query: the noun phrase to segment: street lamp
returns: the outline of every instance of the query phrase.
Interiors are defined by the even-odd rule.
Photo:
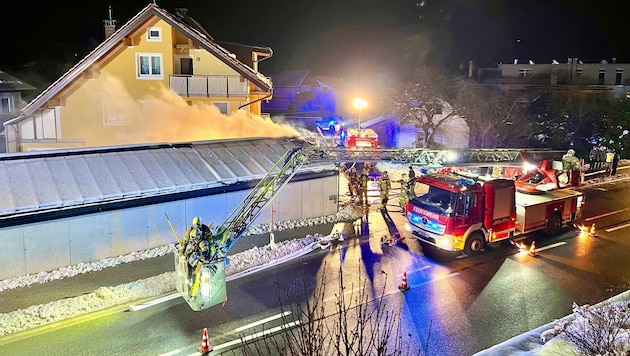
[[[361,129],[361,112],[367,105],[367,101],[364,99],[357,97],[356,96],[353,103],[355,108],[358,108],[359,112],[358,121],[358,127],[360,131]]]

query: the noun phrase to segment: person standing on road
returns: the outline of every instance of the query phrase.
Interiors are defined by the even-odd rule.
[[[614,154],[612,162],[611,175],[611,176],[615,176],[617,174],[617,170],[618,164],[620,160],[620,156],[618,152],[615,151]]]
[[[352,201],[356,195],[357,197],[358,195],[358,184],[359,176],[357,175],[356,168],[352,167],[350,170],[348,177],[348,187],[351,199]]]
[[[409,199],[411,199],[415,197],[415,191],[416,175],[414,170],[412,166],[409,166],[409,168],[408,179],[406,183],[408,187],[408,195]]]
[[[598,165],[598,156],[599,156],[597,147],[593,146],[589,153],[589,167],[591,171],[599,170]]]
[[[364,169],[359,177],[359,188],[358,186],[359,194],[359,204],[364,204],[369,206],[367,195],[368,187],[368,183],[369,179],[368,175],[368,171]]]
[[[380,193],[381,203],[380,208],[384,210],[386,210],[386,206],[388,201],[389,193],[389,191],[391,187],[391,182],[389,178],[387,170],[386,172],[385,170],[379,179],[379,185],[378,183]]]
[[[606,159],[606,149],[604,146],[600,146],[598,150],[597,165],[597,170],[600,170],[604,168],[604,164]]]

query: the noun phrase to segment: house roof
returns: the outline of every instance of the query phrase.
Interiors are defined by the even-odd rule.
[[[285,70],[276,74],[272,75],[273,80],[276,87],[293,88],[293,87],[298,88],[303,85],[305,81],[310,73],[310,70]]]
[[[49,100],[67,85],[77,78],[130,34],[152,16],[156,16],[163,20],[189,38],[201,48],[211,53],[225,63],[231,68],[252,82],[260,89],[269,93],[272,89],[272,83],[270,79],[255,71],[250,67],[231,56],[230,52],[216,43],[213,39],[199,29],[190,26],[182,18],[172,14],[154,4],[150,3],[91,52],[23,108],[22,112],[24,116],[29,116]],[[13,123],[21,118],[17,118],[7,123]]]
[[[27,83],[0,70],[0,92],[10,92],[23,91],[34,90],[35,88]]]
[[[143,199],[202,190],[219,190],[225,192],[228,186],[244,184],[262,179],[270,171],[277,171],[276,162],[288,151],[300,144],[298,138],[254,138],[245,140],[223,140],[174,144],[135,145],[113,147],[88,148],[0,155],[0,213],[0,226],[7,220],[42,213],[93,206],[106,203]],[[308,174],[333,171],[335,166],[325,162],[308,164],[300,168],[300,173]]]

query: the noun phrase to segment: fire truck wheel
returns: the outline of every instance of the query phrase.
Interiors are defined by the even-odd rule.
[[[557,213],[555,213],[548,219],[546,227],[544,232],[549,236],[553,236],[559,234],[561,230],[562,226],[562,220],[561,216]]]
[[[475,232],[470,235],[466,241],[464,252],[468,255],[471,255],[479,253],[483,250],[484,244],[484,238],[482,234],[478,232]]]

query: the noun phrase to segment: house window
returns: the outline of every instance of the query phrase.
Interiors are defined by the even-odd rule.
[[[22,139],[53,139],[57,138],[57,123],[56,118],[58,113],[56,108],[49,108],[37,112],[27,119],[20,123],[20,135]]]
[[[124,105],[122,102],[110,101],[103,101],[103,125],[108,126],[126,126],[128,123],[126,112],[127,113],[129,109],[124,107]]]
[[[8,113],[12,112],[11,103],[11,102],[10,98],[6,97],[2,97],[1,99],[0,97],[0,113]]]
[[[604,69],[600,69],[599,72],[598,82],[601,86],[602,85],[605,83],[605,76],[606,70]]]
[[[583,69],[582,68],[578,68],[577,70],[576,68],[576,73],[575,78],[578,83],[581,79],[583,73]]]
[[[229,103],[227,102],[214,102],[214,104],[218,109],[219,107],[220,112],[225,115],[228,115],[229,111]]]
[[[161,42],[162,38],[162,29],[159,27],[152,27],[147,30],[147,41]]]
[[[623,76],[623,69],[618,69],[616,70],[615,85],[620,85],[622,84]]]
[[[531,74],[531,72],[532,70],[528,68],[522,68],[518,70],[519,76],[520,77],[526,77]]]
[[[137,66],[137,79],[163,79],[162,66],[163,59],[162,58],[162,54],[156,54],[138,53],[136,58]]]

